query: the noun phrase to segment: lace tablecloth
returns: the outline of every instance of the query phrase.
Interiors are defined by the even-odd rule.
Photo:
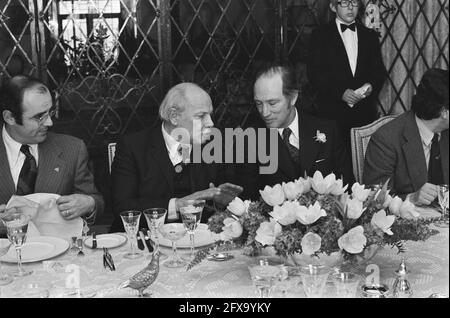
[[[1,297],[17,297],[26,296],[31,284],[49,290],[49,297],[71,297],[75,296],[94,297],[134,297],[138,294],[134,290],[117,288],[121,283],[143,268],[151,259],[150,253],[146,253],[144,258],[129,260],[122,256],[129,250],[128,244],[110,251],[116,266],[116,271],[112,272],[103,268],[102,250],[84,249],[86,256],[80,257],[71,251],[51,260],[59,263],[60,267],[53,270],[46,269],[42,262],[23,265],[35,272],[30,276],[14,279],[13,283],[0,287]],[[255,259],[243,255],[241,250],[231,251],[235,258],[224,262],[204,261],[189,271],[184,268],[170,269],[162,265],[157,279],[147,290],[153,297],[172,298],[240,298],[256,297],[255,290],[252,284],[248,267]],[[440,229],[440,233],[425,242],[409,242],[405,243],[406,253],[397,255],[396,249],[384,248],[370,261],[380,267],[381,282],[387,284],[391,291],[395,278],[395,271],[399,266],[401,259],[405,259],[410,272],[408,279],[412,286],[415,297],[427,297],[434,293],[449,297],[449,229]],[[299,277],[292,277],[278,284],[273,291],[273,297],[305,297]],[[72,286],[74,282],[74,274],[79,268],[80,294],[74,293]],[[327,285],[325,297],[334,297],[332,283]],[[15,265],[2,263],[5,271],[14,269]],[[163,249],[165,253],[170,254],[170,249]],[[363,269],[360,274],[365,274]]]

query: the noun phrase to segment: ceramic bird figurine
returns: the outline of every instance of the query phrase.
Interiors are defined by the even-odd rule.
[[[159,260],[160,256],[159,252],[155,252],[151,261],[145,268],[133,276],[128,280],[121,284],[119,288],[131,288],[137,290],[139,293],[139,297],[144,297],[149,295],[143,294],[144,290],[150,286],[156,279],[158,275],[159,271]]]

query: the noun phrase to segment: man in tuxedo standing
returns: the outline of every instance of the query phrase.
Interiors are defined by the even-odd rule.
[[[334,121],[316,117],[300,111],[296,106],[298,95],[298,87],[295,74],[291,66],[279,64],[267,64],[257,72],[254,87],[254,101],[265,128],[276,130],[278,136],[277,143],[277,152],[278,168],[273,174],[264,174],[258,173],[258,168],[262,163],[238,165],[237,169],[241,170],[236,175],[241,177],[239,184],[244,187],[243,197],[248,197],[254,199],[258,198],[258,190],[263,189],[265,185],[271,186],[292,181],[306,175],[311,176],[318,170],[325,174],[335,173],[338,178],[343,177],[346,183],[353,182],[353,177],[351,166],[351,162],[343,146],[343,142],[336,124]],[[267,142],[269,151],[276,148],[270,147],[269,140]]]
[[[360,23],[356,21],[359,9],[362,5],[360,0],[330,0],[330,8],[336,15],[335,20],[314,30],[311,36],[310,48],[307,69],[308,79],[317,92],[317,116],[336,120],[340,126],[349,155],[351,154],[350,133],[351,128],[367,125],[377,119],[378,115],[376,105],[376,99],[381,89],[387,74],[382,59],[379,41],[376,32],[367,28]]]
[[[364,184],[384,183],[389,179],[394,193],[404,198],[408,197],[410,201],[418,205],[428,205],[438,197],[438,184],[449,184],[449,74],[448,70],[436,69],[430,69],[423,76],[412,101],[411,110],[401,115],[397,118],[378,129],[371,137],[366,153],[363,175]]]
[[[170,89],[166,95],[160,106],[159,113],[161,119],[154,126],[133,134],[126,136],[118,143],[112,169],[112,187],[114,220],[110,232],[123,231],[123,226],[119,213],[130,209],[142,211],[149,208],[164,208],[168,210],[167,221],[176,221],[180,219],[180,207],[188,200],[210,200],[226,206],[238,194],[242,191],[241,187],[228,183],[223,183],[227,178],[227,166],[221,163],[213,163],[195,162],[193,154],[196,148],[207,143],[211,137],[212,129],[214,125],[211,116],[213,110],[212,101],[207,92],[197,85],[192,83],[181,83]],[[205,210],[202,216],[202,222],[206,222],[209,216]],[[142,227],[146,221],[141,218]]]

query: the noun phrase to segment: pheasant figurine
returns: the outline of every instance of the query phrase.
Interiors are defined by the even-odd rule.
[[[158,275],[159,271],[159,260],[160,256],[159,251],[154,253],[151,262],[142,270],[133,276],[128,280],[122,283],[119,288],[131,288],[137,290],[139,293],[139,297],[145,297],[149,295],[143,293],[145,289],[149,287],[156,279]]]

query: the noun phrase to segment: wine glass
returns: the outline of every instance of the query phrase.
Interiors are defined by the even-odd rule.
[[[11,283],[13,280],[7,273],[2,271],[2,267],[1,260],[0,261],[0,286],[3,286]],[[8,239],[0,239],[0,257],[6,254],[9,250],[12,244]]]
[[[7,230],[7,234],[8,238],[16,250],[18,267],[17,271],[13,271],[13,275],[19,277],[28,276],[34,272],[30,270],[27,271],[22,268],[22,247],[26,241],[28,225],[30,220],[30,216],[20,213],[12,213],[3,217],[3,221],[5,225]]]
[[[328,277],[331,271],[330,267],[319,265],[315,265],[309,264],[311,265],[299,267],[299,270],[303,286],[303,288],[307,298],[321,298],[323,295]]]
[[[205,205],[205,200],[188,200],[183,202],[182,206],[180,208],[180,212],[183,223],[190,237],[191,258],[194,259],[195,255],[195,244],[194,240],[195,232],[201,219],[203,209]]]
[[[186,261],[177,255],[177,250],[176,241],[184,237],[187,231],[184,225],[180,223],[165,223],[167,224],[162,224],[159,228],[160,233],[167,239],[169,239],[172,243],[172,247],[173,253],[171,257],[163,263],[167,267],[171,268],[175,268],[182,267],[186,265]]]
[[[121,218],[123,222],[125,230],[128,236],[130,243],[130,252],[124,255],[124,258],[130,259],[134,259],[142,257],[144,255],[140,252],[135,250],[134,244],[136,239],[141,213],[140,211],[127,211],[120,213]]]
[[[146,219],[152,235],[154,238],[155,246],[153,254],[159,251],[160,260],[166,259],[168,256],[160,251],[159,241],[158,228],[164,223],[167,213],[167,209],[161,208],[151,208],[143,211],[144,215]]]
[[[339,272],[332,274],[332,279],[334,284],[336,288],[337,297],[342,298],[356,298],[357,289],[362,278],[361,276],[350,272]]]
[[[262,263],[257,265],[253,265],[248,267],[250,272],[251,278],[260,298],[269,298],[276,281],[280,278],[280,268],[276,266],[270,265],[267,263]]]
[[[441,184],[440,186],[439,184],[438,201],[442,211],[442,216],[440,221],[434,224],[437,226],[443,228],[448,228],[449,226],[449,217],[448,213],[449,207],[449,186],[446,184]]]

